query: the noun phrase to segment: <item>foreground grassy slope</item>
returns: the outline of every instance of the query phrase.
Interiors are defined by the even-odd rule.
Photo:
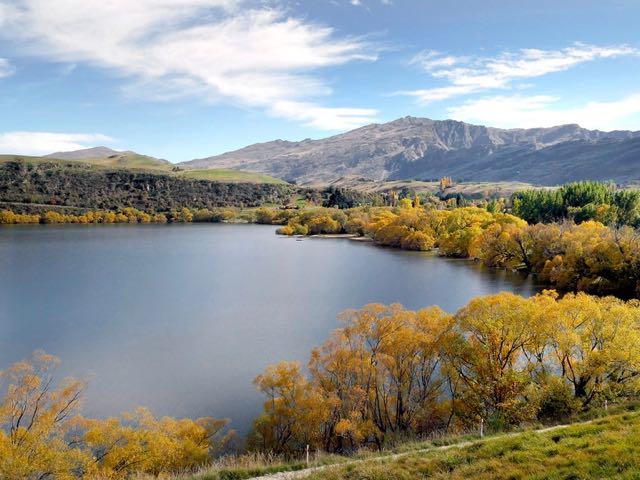
[[[567,427],[538,432],[528,432],[472,442],[456,448],[436,448],[400,456],[365,461],[315,472],[307,477],[312,480],[336,480],[340,479],[359,480],[402,480],[426,478],[435,479],[535,479],[640,478],[640,412],[630,412]]]
[[[283,462],[280,458],[257,454],[223,459],[197,474],[175,477],[175,480],[236,480],[256,478],[278,480],[306,479],[311,480],[359,480],[470,479],[559,479],[640,479],[640,408],[637,402],[620,406],[608,416],[602,411],[591,411],[586,415],[598,418],[577,423],[480,438],[476,435],[440,438],[436,440],[404,443],[383,453],[362,452],[353,457],[330,455],[313,458],[309,469],[303,461]]]

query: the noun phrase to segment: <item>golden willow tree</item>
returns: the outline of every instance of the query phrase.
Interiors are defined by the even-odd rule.
[[[256,381],[257,387],[267,395],[263,413],[256,421],[252,438],[252,447],[284,453],[302,450],[306,444],[326,451],[349,452],[361,447],[379,448],[390,439],[398,437],[419,437],[438,431],[462,431],[484,420],[489,428],[504,429],[537,419],[560,419],[580,410],[636,395],[640,386],[640,303],[634,300],[627,302],[611,297],[600,298],[583,294],[570,294],[560,299],[552,291],[527,299],[508,293],[476,298],[454,315],[448,315],[436,306],[412,312],[397,305],[372,304],[340,315],[344,326],[336,330],[324,344],[312,352],[306,377],[297,364],[285,363],[269,367]]]
[[[154,417],[147,409],[141,409],[121,417],[103,420],[83,418],[79,411],[85,388],[85,382],[68,378],[56,385],[54,373],[59,362],[56,357],[37,351],[31,359],[18,362],[2,373],[4,397],[0,400],[0,478],[9,480],[22,479],[128,478],[132,475],[144,473],[155,475],[192,470],[208,462],[212,451],[222,448],[233,433],[225,431],[226,420],[203,418],[197,420]]]

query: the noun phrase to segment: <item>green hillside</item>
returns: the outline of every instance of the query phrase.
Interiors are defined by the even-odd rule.
[[[124,152],[106,157],[78,160],[68,160],[45,157],[17,155],[0,155],[0,163],[17,162],[35,165],[49,164],[53,167],[71,169],[143,171],[157,173],[162,173],[182,178],[206,180],[225,183],[250,183],[287,184],[283,180],[257,173],[228,169],[205,169],[193,170],[175,169],[173,164],[156,158],[131,152]]]
[[[123,153],[106,157],[92,159],[82,160],[82,162],[104,167],[132,169],[144,169],[159,170],[167,172],[171,171],[172,165],[168,162],[144,155],[133,152],[123,152]]]
[[[74,209],[113,210],[124,207],[132,207],[142,210],[167,211],[171,209],[184,207],[198,209],[234,206],[239,207],[252,207],[287,203],[297,190],[294,186],[269,177],[230,171],[193,173],[182,171],[173,171],[173,165],[160,163],[154,158],[137,155],[127,157],[90,160],[61,160],[46,158],[9,155],[1,155],[0,160],[0,209],[10,209],[17,213],[41,213],[42,209],[51,206],[66,208],[71,213],[76,213]]]
[[[270,176],[252,172],[247,172],[228,169],[206,169],[204,170],[188,170],[181,172],[181,176],[188,178],[192,178],[226,182],[268,183],[277,184],[286,184],[287,182]]]

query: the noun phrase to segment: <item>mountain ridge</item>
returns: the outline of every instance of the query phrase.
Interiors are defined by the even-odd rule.
[[[565,124],[552,127],[503,129],[451,120],[442,120],[407,116],[389,122],[372,124],[325,138],[291,141],[279,139],[255,144],[218,155],[181,162],[174,166],[187,170],[227,169],[253,172],[308,186],[351,184],[358,179],[365,181],[432,180],[447,176],[461,182],[519,182],[542,185],[553,185],[578,180],[612,180],[622,184],[640,183],[640,131],[617,130],[613,131],[590,130],[575,124]],[[128,151],[116,151],[104,146],[75,151],[51,153],[46,158],[84,160],[105,165],[168,169],[174,165],[166,161]]]
[[[640,131],[612,131],[588,130],[575,123],[544,128],[526,128],[503,129],[451,120],[436,120],[410,116],[384,123],[367,125],[354,130],[317,140],[306,139],[298,142],[279,140],[254,144],[234,151],[180,163],[184,168],[235,168],[262,173],[308,185],[335,183],[342,178],[360,177],[367,180],[431,179],[452,175],[456,180],[479,181],[519,181],[552,185],[566,181],[585,179],[588,174],[595,179],[609,179],[626,182],[640,179]],[[609,158],[613,152],[621,159],[625,165],[616,165],[616,159]],[[562,154],[564,158],[550,157],[551,153]],[[602,178],[609,171],[612,177]]]

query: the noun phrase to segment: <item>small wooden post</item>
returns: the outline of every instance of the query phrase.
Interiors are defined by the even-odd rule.
[[[483,437],[484,435],[484,420],[482,417],[480,420],[480,437]]]
[[[306,464],[308,468],[309,466],[309,446],[307,443],[306,448]]]
[[[606,398],[604,401],[604,407],[605,411],[608,411],[608,401]]]

